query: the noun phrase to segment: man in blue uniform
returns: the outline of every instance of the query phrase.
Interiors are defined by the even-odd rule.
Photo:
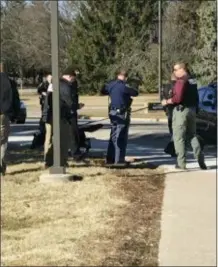
[[[109,116],[111,123],[111,129],[110,138],[108,146],[107,153],[106,164],[125,164],[125,157],[128,138],[128,131],[130,120],[130,108],[132,101],[131,97],[138,96],[138,91],[128,86],[126,83],[128,76],[127,72],[124,70],[119,70],[117,73],[117,79],[109,82],[100,92],[105,95],[109,95],[111,102],[109,108]]]

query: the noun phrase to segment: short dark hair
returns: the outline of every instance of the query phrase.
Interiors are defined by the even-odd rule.
[[[77,76],[74,68],[70,66],[68,67],[67,68],[63,70],[62,75],[66,75],[75,76],[76,77]]]
[[[118,69],[116,72],[116,76],[123,75],[124,77],[128,77],[128,71],[124,69]]]
[[[45,70],[44,73],[44,77],[47,77],[48,75],[52,75],[52,71],[50,70]]]

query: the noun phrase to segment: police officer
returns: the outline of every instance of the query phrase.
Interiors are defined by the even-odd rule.
[[[173,136],[172,122],[174,105],[173,104],[169,104],[165,106],[164,105],[164,110],[167,116],[169,133],[170,133],[171,137],[171,139],[169,143],[167,145],[164,150],[165,153],[171,155],[171,157],[176,157],[176,156],[173,139],[172,134]],[[171,98],[172,96],[172,90],[175,84],[176,80],[174,73],[172,73],[171,77],[171,81],[168,85],[164,86],[162,93],[162,98],[166,100]]]
[[[51,71],[47,71],[49,72],[46,72],[44,79],[39,85],[37,89],[38,95],[39,93],[39,97],[41,108],[41,117],[39,123],[39,134],[37,135],[40,139],[44,140],[45,132],[45,123],[44,123],[42,118],[43,114],[43,112],[45,101],[46,96],[49,85],[52,83],[52,78]]]
[[[176,152],[177,156],[177,163],[176,168],[182,169],[186,169],[186,145],[187,141],[190,141],[194,154],[195,158],[196,158],[201,169],[207,169],[206,165],[204,161],[204,156],[201,147],[200,143],[196,135],[196,114],[198,107],[199,101],[198,96],[197,87],[196,83],[192,83],[188,78],[188,70],[186,64],[182,62],[174,64],[174,73],[177,79],[173,89],[173,95],[170,99],[161,101],[163,105],[172,104],[176,105],[173,111],[173,124],[172,122],[173,130],[173,138]]]
[[[111,102],[109,106],[109,117],[112,125],[108,147],[107,152],[106,164],[125,164],[125,157],[128,138],[128,131],[130,120],[130,108],[132,101],[131,97],[138,96],[138,91],[128,86],[126,82],[128,77],[127,71],[123,70],[119,70],[117,73],[117,79],[109,82],[101,91],[102,94],[109,95]]]

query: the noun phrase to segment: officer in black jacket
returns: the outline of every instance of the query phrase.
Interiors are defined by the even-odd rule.
[[[67,166],[68,150],[70,143],[71,133],[70,135],[71,128],[72,108],[73,104],[72,93],[72,83],[74,75],[72,68],[68,68],[63,71],[63,74],[60,80],[60,124],[61,156],[61,166]],[[45,101],[45,105],[43,111],[43,120],[46,124],[46,131],[50,130],[52,136],[53,111],[52,107],[52,91],[47,93]],[[48,147],[45,154],[45,168],[49,167],[53,165],[53,142]],[[52,89],[55,90],[55,88]]]
[[[45,80],[39,84],[38,88],[37,89],[38,95],[39,93],[39,97],[41,108],[41,117],[39,123],[39,135],[44,136],[45,134],[45,124],[43,122],[42,118],[43,114],[42,114],[43,112],[45,101],[46,96],[49,85],[52,83],[52,78],[51,71],[49,71],[45,74],[44,78]]]
[[[138,96],[138,91],[128,86],[126,82],[128,75],[125,70],[119,70],[117,73],[117,79],[110,82],[102,88],[101,93],[105,95],[109,95],[111,102],[109,108],[109,115],[112,126],[111,131],[108,147],[107,153],[106,164],[125,164],[125,158],[128,136],[128,130],[130,119],[129,115],[129,111],[132,101],[131,97]]]
[[[71,84],[71,91],[73,104],[72,106],[71,129],[71,138],[70,151],[72,156],[76,157],[81,155],[81,153],[79,147],[79,138],[78,119],[78,115],[77,111],[79,108],[79,100],[78,87],[78,83],[76,78],[76,74],[77,73],[73,72],[73,80]]]

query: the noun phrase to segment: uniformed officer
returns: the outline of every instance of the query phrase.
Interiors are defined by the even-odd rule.
[[[198,139],[196,135],[196,110],[197,112],[199,102],[197,88],[197,84],[190,81],[188,76],[188,72],[186,64],[181,62],[174,65],[174,73],[177,79],[173,89],[173,95],[170,99],[161,101],[163,105],[172,104],[176,105],[173,111],[173,124],[172,122],[173,130],[173,138],[176,152],[177,156],[177,164],[176,168],[186,169],[186,146],[187,142],[190,142],[195,156],[201,169],[207,169],[206,165],[204,161],[204,156]]]
[[[107,152],[106,164],[126,164],[125,160],[126,150],[128,138],[128,131],[130,120],[130,108],[132,101],[131,97],[138,96],[138,90],[130,87],[126,83],[128,76],[127,72],[124,70],[119,70],[117,73],[117,79],[109,82],[101,91],[102,94],[109,95],[111,102],[109,106],[109,117],[112,125],[108,147]]]

